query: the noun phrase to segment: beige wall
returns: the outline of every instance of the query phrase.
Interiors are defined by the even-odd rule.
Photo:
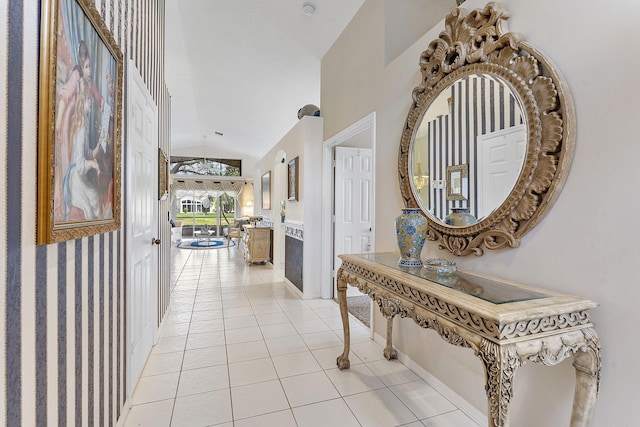
[[[240,195],[238,197],[238,202],[240,205],[240,210],[236,210],[236,217],[245,216],[252,216],[254,212],[254,203],[253,184],[252,180],[247,180]]]
[[[319,260],[321,256],[321,206],[323,118],[309,116],[305,116],[258,162],[254,177],[255,214],[274,219],[274,269],[284,269],[284,253],[285,229],[280,217],[280,203],[283,199],[286,204],[286,222],[304,226],[304,260]],[[319,297],[321,292],[320,279],[320,263],[305,261],[303,270],[304,298]],[[288,183],[287,178],[288,162],[299,157],[299,190],[298,201],[288,201]],[[271,171],[271,210],[261,210],[261,177],[266,171]],[[284,163],[280,162],[284,158]]]
[[[353,123],[373,111],[379,97],[378,85],[382,79],[384,60],[384,44],[382,0],[367,0],[332,47],[326,54],[321,63],[321,104],[331,107],[327,111],[321,110],[324,121],[324,141]],[[353,100],[354,102],[342,102],[346,100]],[[370,26],[374,22],[379,24]]]
[[[640,176],[637,165],[640,149],[632,124],[640,112],[640,87],[635,76],[640,66],[640,58],[628,48],[640,35],[636,19],[640,14],[640,3],[617,2],[614,8],[593,0],[574,2],[504,0],[504,4],[511,14],[510,27],[526,36],[529,41],[555,62],[565,77],[573,94],[577,115],[577,141],[572,167],[563,191],[545,219],[524,237],[518,249],[489,251],[482,257],[457,258],[460,267],[592,299],[602,305],[593,312],[593,320],[602,340],[603,356],[603,374],[600,393],[594,415],[593,426],[635,426],[634,406],[638,400],[637,385],[640,381],[640,369],[635,361],[640,345],[633,337],[635,302],[640,299],[640,288],[635,284],[633,268],[638,252],[634,226],[628,226],[640,204],[634,190]],[[325,140],[372,111],[377,111],[377,130],[376,251],[397,250],[392,225],[402,205],[397,177],[397,154],[401,130],[411,103],[411,91],[419,82],[418,57],[444,26],[439,24],[387,66],[383,66],[384,0],[367,0],[348,28],[322,60],[322,111],[325,118]],[[481,411],[486,412],[481,362],[468,351],[446,345],[432,331],[421,331],[409,321],[397,319],[394,340],[401,350]],[[515,380],[515,396],[512,402],[512,424],[525,427],[568,425],[574,383],[571,363],[567,361],[552,368],[528,365],[519,370]],[[424,258],[448,255],[431,245],[422,252]],[[466,0],[465,8],[483,7],[484,1]],[[375,332],[382,333],[383,323],[377,318]]]
[[[299,201],[286,202],[286,221],[304,222],[304,211],[305,201],[314,202],[309,200],[309,195],[319,195],[319,186],[317,192],[313,192],[313,182],[310,181],[308,172],[315,169],[318,174],[318,182],[321,171],[322,119],[314,117],[305,116],[273,147],[258,161],[254,175],[256,208],[253,210],[258,214],[272,218],[276,222],[280,222],[280,200],[287,200],[287,184],[286,175],[288,162],[299,156]],[[271,210],[261,210],[261,193],[260,189],[261,175],[271,170],[272,190]],[[285,156],[284,167],[280,161],[282,152]],[[312,149],[317,146],[317,150]]]

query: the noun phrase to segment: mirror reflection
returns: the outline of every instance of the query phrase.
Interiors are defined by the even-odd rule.
[[[415,133],[410,153],[410,169],[413,191],[420,206],[432,219],[448,225],[462,227],[471,225],[489,215],[504,202],[514,187],[524,163],[527,146],[526,118],[520,101],[507,82],[496,76],[487,74],[471,74],[459,78],[440,92],[427,108]],[[450,218],[461,213],[466,217],[462,224]]]

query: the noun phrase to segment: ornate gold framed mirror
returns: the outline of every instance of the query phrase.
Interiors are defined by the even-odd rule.
[[[517,247],[523,234],[539,222],[558,196],[570,167],[575,143],[575,113],[569,90],[561,74],[543,54],[527,43],[521,34],[507,31],[508,12],[499,3],[488,3],[485,8],[471,11],[456,7],[445,19],[445,29],[419,57],[422,81],[413,91],[413,102],[403,129],[399,157],[399,180],[405,207],[420,208],[430,224],[427,239],[456,255],[482,255],[485,248]],[[450,220],[450,215],[462,211],[471,219],[461,223]]]

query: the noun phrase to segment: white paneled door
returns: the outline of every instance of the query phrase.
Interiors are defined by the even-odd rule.
[[[337,255],[348,253],[359,253],[371,251],[372,227],[372,149],[341,147],[335,147],[335,208],[334,239],[334,295],[337,295],[335,277],[341,262]],[[359,294],[358,288],[350,287],[347,295]]]
[[[156,338],[158,244],[165,243],[156,239],[158,231],[157,216],[157,201],[158,163],[157,108],[133,63],[129,61],[128,74],[127,120],[126,124],[127,186],[127,256],[129,340],[129,397],[131,395]]]
[[[524,124],[506,129],[478,136],[478,145],[480,153],[478,164],[478,218],[485,217],[504,202],[516,183],[518,177],[523,164],[526,147],[526,132]]]

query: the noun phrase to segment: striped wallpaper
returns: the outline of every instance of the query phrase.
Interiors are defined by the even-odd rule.
[[[115,426],[121,414],[126,400],[127,345],[125,229],[108,233],[51,245],[35,245],[37,105],[39,22],[39,0],[2,0],[0,6],[0,110],[0,228],[0,367],[0,425],[15,426],[74,425]],[[95,4],[126,57],[134,61],[158,106],[159,116],[159,146],[169,153],[170,99],[164,80],[164,0],[96,0]],[[169,304],[169,245],[161,245],[158,324]],[[170,229],[167,220],[168,202],[159,202],[159,237],[169,243]],[[123,193],[123,216],[126,220],[128,194]],[[124,178],[127,172],[127,160],[125,156],[123,167]]]
[[[428,169],[430,181],[443,180],[445,184],[442,188],[423,188],[422,193],[428,192],[429,202],[427,208],[437,217],[442,219],[449,214],[451,208],[460,207],[469,208],[472,214],[478,218],[477,170],[478,158],[477,136],[486,134],[524,123],[524,118],[518,102],[508,87],[500,81],[491,76],[473,75],[458,80],[450,87],[448,95],[451,99],[449,112],[421,125],[427,127],[424,137],[428,145]],[[467,201],[447,201],[446,174],[446,167],[468,163],[469,196]]]

